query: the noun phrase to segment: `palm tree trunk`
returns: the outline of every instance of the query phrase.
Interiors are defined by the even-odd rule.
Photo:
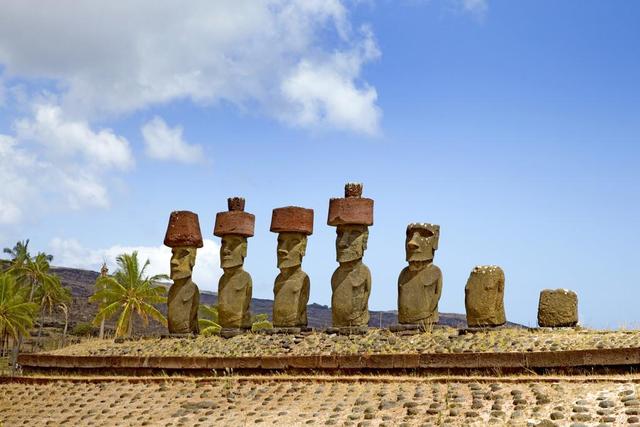
[[[21,333],[19,333],[18,338],[14,343],[14,347],[12,353],[11,361],[10,362],[11,370],[15,373],[17,369],[17,362],[20,349],[20,348],[22,344],[23,337]]]
[[[101,321],[100,327],[99,338],[102,339],[104,338],[104,331],[105,321],[104,316]]]
[[[40,338],[42,334],[44,321],[44,313],[45,311],[44,304],[41,309],[40,318],[40,323],[38,333],[38,338]]]

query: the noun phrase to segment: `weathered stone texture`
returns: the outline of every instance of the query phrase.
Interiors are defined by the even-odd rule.
[[[506,321],[504,306],[504,294],[505,278],[503,270],[497,266],[476,266],[471,273],[465,288],[465,302],[467,321],[468,327],[483,327],[502,326]]]
[[[182,246],[189,247],[195,247],[199,248],[203,246],[203,242],[198,217],[198,215],[189,211],[175,211],[171,213],[164,241],[164,244],[169,247],[178,247]]]
[[[314,214],[313,210],[294,206],[290,206],[273,209],[270,230],[273,232],[299,232],[307,235],[311,235],[313,231],[313,224]]]
[[[370,226],[373,225],[373,210],[374,200],[367,198],[362,198],[362,184],[356,183],[349,183],[345,185],[345,198],[334,198],[330,199],[327,224],[333,226],[352,224],[358,224]]]
[[[222,237],[220,251],[220,265],[224,272],[218,283],[218,317],[220,325],[224,328],[251,328],[250,302],[252,295],[252,278],[243,268],[244,259],[247,254],[247,237],[253,236],[255,221],[254,215],[244,212],[245,200],[239,197],[228,198],[228,211],[217,213],[214,229],[214,235]]]
[[[192,282],[191,278],[196,259],[197,248],[203,246],[199,222],[197,214],[187,211],[175,211],[171,213],[164,242],[167,246],[172,247],[172,255],[170,263],[170,276],[173,281],[168,293],[167,302],[167,324],[169,333],[175,333],[179,334],[192,333],[197,334],[199,330],[198,322],[199,292],[197,285]]]
[[[239,266],[234,268],[226,269],[219,282],[218,289],[218,316],[219,324],[224,328],[241,328],[246,329],[251,327],[250,305],[252,294],[252,280],[250,275]]]
[[[442,274],[440,269],[433,264],[433,259],[438,246],[439,234],[440,229],[438,225],[423,223],[412,223],[407,227],[405,247],[406,251],[406,259],[410,265],[403,269],[398,279],[398,321],[402,324],[423,324],[436,323],[438,319],[438,304],[442,290]]]
[[[558,289],[552,290],[549,289],[541,291],[540,296],[538,310],[538,324],[542,327],[568,327],[575,326],[578,321],[578,301],[577,294],[573,291],[562,289]]]
[[[230,234],[235,234],[240,236],[249,237],[254,236],[255,216],[244,211],[245,202],[243,198],[237,197],[228,198],[228,211],[216,213],[214,231],[214,235],[220,237]]]
[[[368,301],[371,290],[371,275],[367,266],[363,264],[362,259],[367,246],[368,234],[368,226],[373,224],[373,200],[362,198],[362,184],[348,183],[345,187],[345,198],[331,199],[329,205],[328,224],[337,227],[336,246],[336,258],[340,265],[331,277],[332,293],[332,318],[334,327],[366,326],[369,320]]]

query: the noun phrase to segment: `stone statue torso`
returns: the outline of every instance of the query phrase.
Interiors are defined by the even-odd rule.
[[[412,270],[409,266],[404,268],[400,274],[398,281],[398,317],[399,323],[408,324],[415,324],[423,322],[430,323],[436,323],[438,320],[438,302],[441,294],[442,286],[442,274],[440,269],[436,266],[432,264],[428,264],[423,269]]]
[[[196,285],[189,279],[183,283],[177,282],[170,287],[167,300],[168,312],[167,320],[169,333],[198,333],[199,329],[197,316],[199,304],[199,291]]]
[[[307,305],[309,297],[310,287],[310,282],[306,273],[300,269],[298,269],[286,278],[282,272],[276,277],[274,287],[274,297],[273,320],[274,326],[281,327],[288,327],[307,326]]]
[[[332,308],[333,326],[341,327],[350,326],[367,326],[369,320],[368,301],[371,288],[371,275],[368,267],[360,261],[352,266],[346,266],[340,265],[333,274],[331,281],[333,294],[332,295]]]
[[[230,272],[225,272],[220,279],[218,289],[218,313],[220,325],[225,328],[251,328],[251,323],[250,313],[249,311],[252,294],[252,280],[250,274],[241,269]]]

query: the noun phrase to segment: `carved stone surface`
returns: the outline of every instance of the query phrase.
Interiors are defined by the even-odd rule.
[[[373,225],[373,210],[374,200],[367,198],[362,198],[362,184],[358,183],[347,183],[345,186],[345,198],[334,198],[330,199],[328,215],[328,225],[335,226],[341,225],[356,224],[365,225],[369,226]]]
[[[292,206],[274,209],[270,228],[272,232],[278,232],[277,263],[280,273],[275,279],[274,288],[273,324],[275,328],[307,327],[307,306],[310,290],[310,281],[308,276],[301,268],[302,260],[306,252],[307,238],[313,232],[313,210]]]
[[[255,215],[245,212],[244,213],[245,199],[238,197],[233,197],[228,199],[228,211],[217,213],[215,221],[214,232],[214,236],[221,237],[230,234],[235,234],[240,236],[249,237],[254,236]]]
[[[197,214],[187,211],[176,211],[171,214],[165,238],[165,245],[172,247],[172,255],[170,263],[170,276],[173,281],[168,293],[167,304],[168,310],[167,319],[169,334],[183,334],[190,333],[197,334],[199,330],[198,323],[199,291],[197,285],[191,280],[193,268],[196,260],[197,247],[202,247],[202,238]]]
[[[247,237],[253,236],[255,217],[243,211],[244,207],[244,199],[236,197],[228,199],[229,212],[217,213],[214,231],[215,236],[221,236],[220,265],[224,272],[219,281],[218,288],[218,319],[222,328],[251,328],[250,304],[252,295],[252,278],[243,268],[244,259],[247,254]]]
[[[471,273],[465,288],[465,302],[467,321],[468,327],[490,327],[503,325],[506,321],[504,306],[504,294],[505,278],[504,273],[500,267],[496,266],[476,266]]]
[[[169,247],[177,247],[181,246],[202,248],[203,242],[199,224],[198,215],[189,211],[175,211],[170,214],[169,222],[164,241],[164,244]]]
[[[573,291],[562,289],[558,289],[552,290],[549,289],[541,291],[540,295],[538,311],[538,324],[542,327],[567,327],[576,326],[578,322],[578,301],[577,294]]]
[[[337,260],[340,265],[333,274],[331,279],[332,291],[332,318],[334,327],[351,327],[366,326],[369,321],[368,301],[371,290],[371,275],[367,266],[363,264],[362,259],[367,246],[368,234],[368,225],[373,224],[373,201],[369,199],[361,199],[362,185],[349,183],[345,187],[345,199],[331,199],[328,218],[328,224],[337,226],[336,248]]]
[[[408,224],[406,235],[406,259],[409,265],[402,270],[398,279],[398,321],[402,324],[421,324],[438,323],[438,304],[442,290],[442,271],[432,262],[438,246],[439,234],[439,226],[431,224]]]

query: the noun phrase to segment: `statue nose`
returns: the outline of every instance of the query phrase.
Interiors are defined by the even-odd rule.
[[[412,240],[408,243],[408,247],[412,249],[416,249],[419,248],[419,245]]]
[[[288,251],[283,249],[278,249],[277,253],[279,254],[277,255],[283,255],[283,256],[288,254]]]

